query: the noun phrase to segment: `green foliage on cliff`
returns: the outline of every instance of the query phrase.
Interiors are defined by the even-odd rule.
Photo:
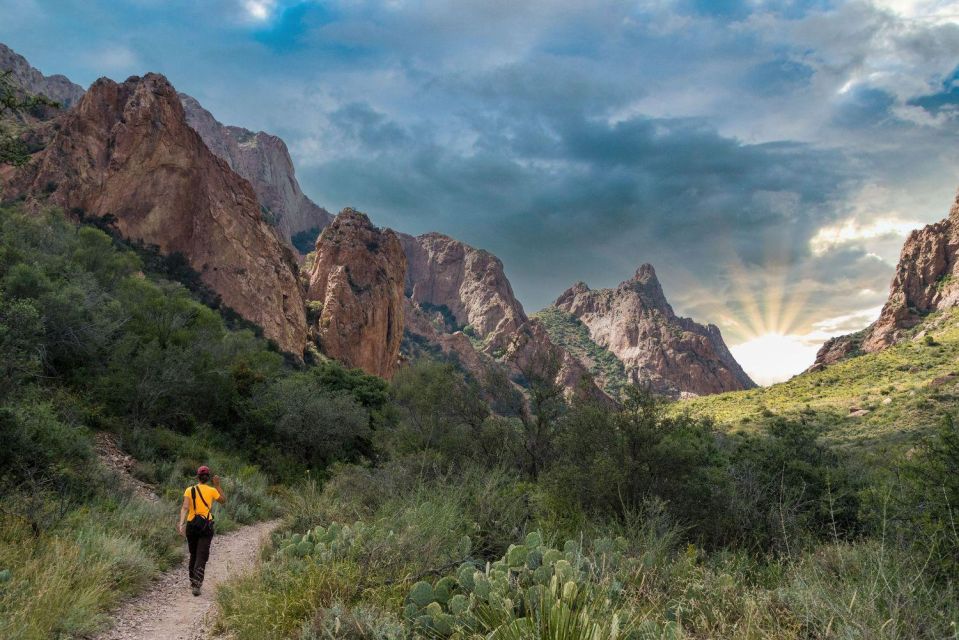
[[[16,83],[12,75],[12,71],[1,71],[0,76],[0,164],[8,164],[16,166],[21,166],[28,163],[31,151],[25,142],[21,140],[15,127],[10,127],[8,121],[11,117],[15,118],[18,114],[40,112],[49,107],[57,107],[57,103],[41,95],[29,95],[22,91]]]
[[[555,307],[548,307],[532,315],[542,322],[553,342],[569,351],[576,358],[587,365],[590,372],[608,394],[614,398],[622,398],[625,390],[630,384],[622,361],[609,351],[592,340],[588,329],[581,321],[571,314]]]
[[[318,227],[311,227],[311,228],[297,233],[292,236],[291,241],[296,249],[305,255],[315,251],[316,245],[321,229]]]

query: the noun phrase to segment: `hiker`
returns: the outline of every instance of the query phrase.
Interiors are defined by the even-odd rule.
[[[189,487],[185,491],[177,528],[178,532],[187,539],[190,554],[189,567],[189,575],[193,596],[200,595],[214,531],[212,508],[214,501],[226,504],[226,497],[220,484],[219,476],[212,476],[212,487],[210,468],[204,465],[198,468],[197,473],[198,483]]]

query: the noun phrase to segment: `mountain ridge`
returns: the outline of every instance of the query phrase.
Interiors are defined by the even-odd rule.
[[[911,232],[904,243],[889,290],[889,295],[877,320],[859,332],[836,337],[826,342],[817,353],[816,360],[809,370],[815,371],[849,357],[863,353],[874,353],[901,342],[912,328],[920,324],[928,314],[959,306],[959,192],[956,197],[946,218]]]
[[[280,137],[261,131],[256,132],[240,127],[222,124],[192,96],[180,92],[179,97],[184,107],[188,122],[199,134],[211,151],[226,162],[238,174],[249,181],[257,194],[260,204],[273,219],[282,237],[292,248],[297,249],[294,239],[300,233],[308,232],[318,237],[320,231],[332,222],[333,216],[330,212],[316,204],[302,192],[295,174],[295,169],[286,144]]]
[[[4,198],[25,198],[28,206],[37,210],[52,203],[78,217],[109,218],[124,237],[156,246],[164,253],[181,253],[200,276],[234,311],[263,328],[264,334],[287,352],[301,355],[306,339],[305,311],[293,256],[262,218],[257,198],[249,182],[235,174],[222,160],[213,154],[188,122],[175,90],[163,75],[149,74],[143,77],[133,76],[121,84],[102,77],[94,83],[75,106],[41,128],[42,147],[22,169],[7,173]]]
[[[117,83],[101,78],[86,93],[74,84],[69,87],[80,101],[31,134],[41,149],[27,168],[0,173],[13,187],[13,197],[25,197],[36,207],[55,203],[68,212],[113,220],[124,237],[158,246],[162,252],[180,252],[227,305],[258,326],[284,350],[299,358],[313,341],[330,356],[388,378],[395,369],[404,332],[431,343],[479,375],[483,367],[505,365],[517,381],[523,377],[521,368],[543,356],[557,363],[556,381],[569,395],[583,389],[605,403],[610,399],[594,382],[589,362],[555,341],[541,318],[526,315],[497,256],[435,231],[415,237],[374,228],[367,217],[348,207],[335,219],[301,192],[286,144],[277,136],[222,124],[194,98],[177,91],[158,73]],[[632,280],[646,306],[674,316],[650,266],[643,265]],[[292,249],[295,235],[319,233],[306,274],[300,274]],[[699,374],[655,389],[675,395],[704,389],[683,387]],[[322,232],[342,218],[337,230],[324,239]],[[21,70],[22,74],[36,80],[38,72]],[[17,64],[32,69],[21,56]]]
[[[561,294],[552,306],[575,317],[588,328],[591,339],[600,347],[606,349],[622,361],[630,383],[648,387],[653,392],[676,397],[692,394],[698,395],[753,388],[755,384],[736,361],[726,346],[719,329],[713,324],[702,325],[689,318],[677,316],[668,302],[653,266],[646,263],[640,266],[632,277],[613,288],[594,290],[582,282],[578,282]]]
[[[16,82],[23,90],[33,94],[41,94],[59,103],[64,108],[69,108],[78,103],[85,90],[61,74],[45,75],[31,65],[25,57],[17,53],[5,44],[0,43],[0,70],[9,71]]]

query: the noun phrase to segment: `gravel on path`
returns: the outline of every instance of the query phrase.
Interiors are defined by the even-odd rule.
[[[235,576],[250,570],[257,562],[262,545],[279,523],[276,519],[244,527],[233,532],[214,537],[202,593],[199,597],[191,594],[186,565],[188,557],[178,566],[163,574],[149,589],[122,605],[113,615],[114,624],[111,629],[93,637],[93,640],[203,640],[209,637],[210,626],[215,616],[215,590],[217,585]]]

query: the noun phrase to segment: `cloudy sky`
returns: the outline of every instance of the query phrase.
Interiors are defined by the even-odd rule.
[[[902,241],[910,229],[945,217],[959,183],[959,0],[875,0],[862,2],[729,0],[574,1],[508,0],[406,1],[188,0],[0,0],[0,38],[46,73],[63,73],[84,86],[103,75],[118,79],[148,71],[162,71],[181,90],[194,95],[223,122],[280,134],[291,148],[305,192],[332,211],[352,204],[382,224],[413,234],[437,229],[502,257],[517,294],[530,312],[547,305],[577,279],[597,287],[615,286],[644,262],[653,262],[676,311],[719,326],[748,371],[764,383],[803,369],[825,337],[861,328],[879,313]]]

